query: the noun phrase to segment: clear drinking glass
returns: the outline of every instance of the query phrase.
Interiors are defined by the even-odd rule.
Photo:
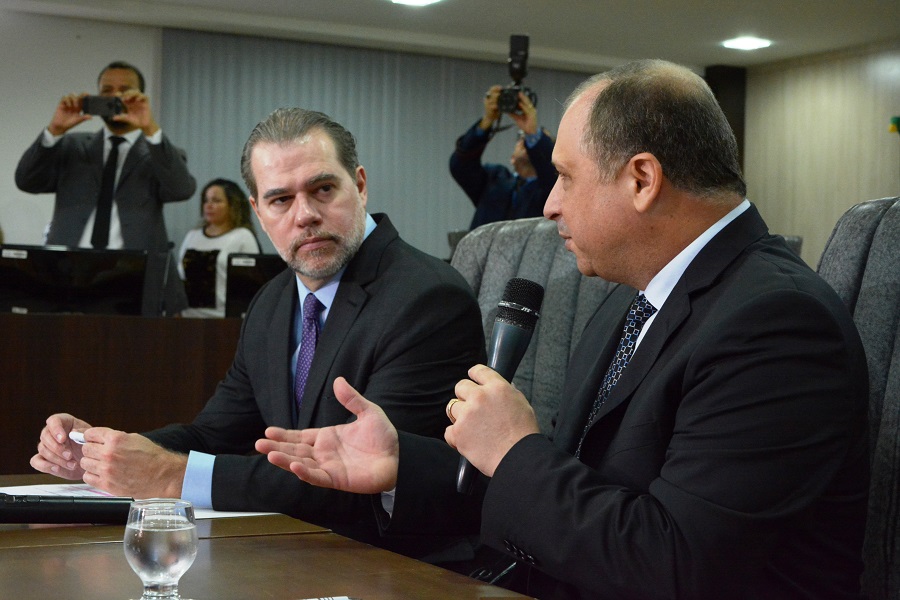
[[[144,588],[141,600],[179,599],[178,582],[194,561],[198,550],[198,541],[192,504],[188,501],[177,499],[149,499],[134,501],[131,505],[125,531],[124,550],[127,561],[142,581]]]

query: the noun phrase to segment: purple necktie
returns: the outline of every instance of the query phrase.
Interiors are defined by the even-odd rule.
[[[296,366],[294,391],[298,412],[301,406],[305,386],[319,336],[319,314],[326,307],[310,292],[304,300],[303,309],[302,336]]]

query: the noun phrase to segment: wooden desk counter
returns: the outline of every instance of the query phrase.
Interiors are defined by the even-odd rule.
[[[323,528],[282,515],[267,515],[198,520],[199,550],[197,559],[179,583],[182,597],[197,600],[242,600],[264,598],[293,600],[345,595],[366,600],[479,600],[489,598],[522,598],[526,597],[461,575],[337,535]],[[141,583],[128,564],[123,553],[124,526],[5,526],[0,526],[0,599],[24,600],[57,598],[79,600],[122,600],[141,597]],[[53,483],[62,481],[44,474],[0,475],[0,487]]]
[[[110,543],[122,543],[125,525],[17,525],[0,525],[0,549],[58,546]],[[196,522],[199,539],[209,539],[233,537],[242,537],[330,533],[329,529],[308,523],[283,515],[279,514],[241,517],[230,517],[211,519],[199,519]]]
[[[124,525],[100,525],[0,524],[0,549],[108,543],[121,543],[124,535]],[[202,539],[237,537],[308,534],[313,533],[330,533],[329,529],[279,514],[203,519],[197,519],[198,537]],[[8,487],[67,483],[62,479],[40,473],[13,475],[0,475],[0,487]]]
[[[520,598],[524,596],[331,533],[261,533],[236,537],[210,537],[200,540],[198,558],[179,584],[182,597],[197,600],[244,600],[252,598],[302,599],[344,595],[369,600],[478,600],[486,598]],[[0,579],[3,598],[28,599],[63,598],[99,600],[121,600],[140,597],[141,583],[127,563],[120,542],[0,548]],[[42,531],[30,531],[40,536]]]

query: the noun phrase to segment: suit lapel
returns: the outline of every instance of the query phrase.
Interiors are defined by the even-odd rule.
[[[146,159],[149,153],[148,144],[143,135],[139,135],[132,145],[127,155],[117,182],[117,190],[121,189],[123,184],[138,165]]]
[[[554,443],[569,452],[574,453],[605,372],[612,359],[624,321],[625,314],[636,293],[634,289],[620,285],[601,304],[585,327],[584,331],[571,357],[554,432]]]
[[[294,273],[290,270],[275,306],[266,334],[266,347],[269,395],[272,399],[273,425],[288,428],[293,427],[293,413],[294,395],[291,387],[292,377],[290,372],[291,346],[291,330],[294,324],[293,316],[296,310],[298,292]]]
[[[321,401],[332,396],[330,387],[333,383],[329,377],[333,363],[343,347],[345,339],[369,298],[368,285],[378,277],[378,268],[384,249],[399,236],[386,215],[373,215],[379,224],[366,239],[344,272],[319,340],[307,380],[297,426],[301,429],[309,427]]]
[[[325,388],[334,382],[327,381],[331,367],[341,348],[345,338],[356,318],[368,299],[368,295],[364,289],[357,284],[346,282],[342,279],[324,327],[320,333],[319,340],[307,379],[297,426],[301,429],[309,427],[317,408],[323,397],[331,397],[331,390]]]
[[[101,128],[95,135],[87,138],[82,150],[87,156],[84,162],[91,165],[90,171],[96,190],[96,194],[99,195],[104,165],[104,132]]]
[[[595,416],[592,424],[614,409],[626,399],[630,397],[648,373],[661,352],[666,341],[690,314],[690,303],[687,294],[677,295],[673,291],[642,340],[638,348],[611,392],[609,397]],[[608,360],[603,369],[608,368]]]

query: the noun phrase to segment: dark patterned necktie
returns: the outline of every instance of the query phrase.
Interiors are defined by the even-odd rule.
[[[304,300],[303,306],[302,333],[301,342],[296,364],[294,394],[298,412],[301,406],[303,394],[319,336],[319,314],[326,307],[310,292]]]
[[[115,179],[118,162],[118,145],[126,140],[117,136],[109,137],[111,148],[102,173],[101,185],[95,217],[91,240],[92,247],[96,249],[105,249],[108,244],[112,205],[115,187]]]
[[[580,457],[583,442],[593,420],[607,399],[633,355],[638,337],[644,324],[657,310],[646,298],[643,294],[639,294],[631,304],[622,334],[614,356],[600,386],[599,392],[593,404],[575,453],[575,457]]]

